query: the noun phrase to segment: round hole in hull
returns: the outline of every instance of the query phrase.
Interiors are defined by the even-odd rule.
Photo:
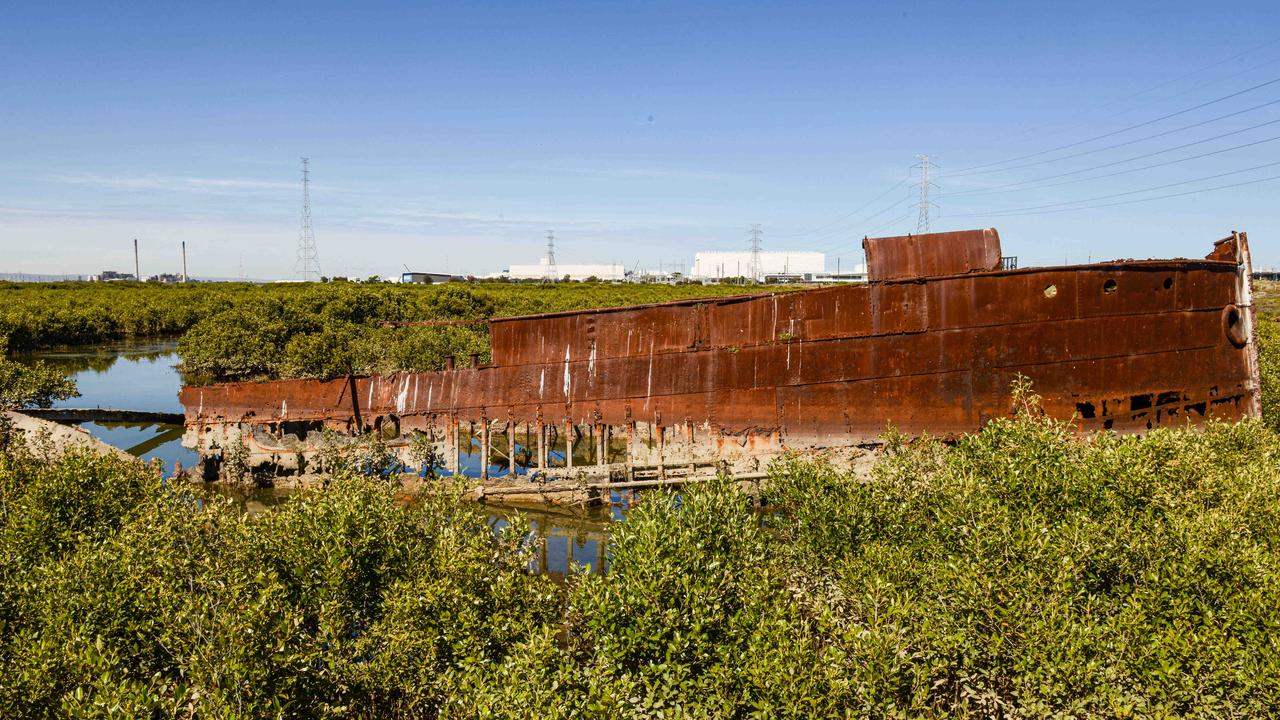
[[[1229,342],[1237,348],[1242,348],[1249,342],[1245,331],[1242,314],[1236,305],[1232,304],[1223,308],[1221,315],[1225,334]]]

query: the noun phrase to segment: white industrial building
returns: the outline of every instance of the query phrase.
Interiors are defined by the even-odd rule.
[[[554,278],[560,280],[568,276],[572,280],[579,281],[594,277],[602,281],[622,281],[626,279],[626,268],[620,264],[579,264],[557,263],[555,267]],[[512,265],[495,276],[513,279],[550,279],[553,275],[548,269],[547,261],[544,257],[536,264]]]
[[[753,273],[753,255],[751,251],[705,251],[696,253],[690,277],[697,280],[712,280],[731,277],[753,277],[759,280],[771,277],[782,278],[812,279],[813,275],[826,273],[824,253],[807,251],[760,251],[759,256],[759,268]]]

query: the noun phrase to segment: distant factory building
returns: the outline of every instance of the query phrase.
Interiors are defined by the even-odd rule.
[[[109,270],[105,270],[96,276],[91,276],[92,280],[103,282],[128,281],[133,281],[137,278],[132,274]]]
[[[807,281],[821,284],[840,283],[864,283],[868,281],[865,265],[859,264],[852,269],[836,272],[830,272],[815,274]]]
[[[753,272],[753,253],[749,251],[704,251],[696,253],[690,276],[694,280],[717,280],[722,278],[751,277],[760,280],[812,280],[815,275],[826,274],[824,253],[803,251],[794,252],[778,251],[760,251],[759,256],[759,268]]]
[[[603,281],[624,281],[627,276],[626,268],[620,264],[578,264],[556,263],[554,271],[550,270],[545,257],[538,264],[512,265],[495,276],[514,280],[527,279],[547,279],[553,277],[558,280],[562,280],[567,276],[572,280],[579,281],[593,278]]]
[[[454,276],[444,273],[418,272],[408,271],[401,275],[400,282],[410,284],[424,284],[447,283],[454,279]]]

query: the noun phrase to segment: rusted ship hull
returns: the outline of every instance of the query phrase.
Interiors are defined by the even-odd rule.
[[[1260,414],[1247,239],[1240,233],[1218,242],[1207,259],[1133,261],[1001,271],[999,241],[993,230],[865,240],[871,282],[864,285],[491,320],[492,363],[437,372],[315,381],[296,380],[183,388],[188,444],[213,458],[237,436],[246,440],[253,461],[291,470],[305,464],[324,426],[349,435],[375,428],[401,449],[416,432],[433,441],[440,471],[480,476],[597,474],[631,478],[695,473],[706,465],[753,473],[767,458],[790,449],[844,450],[875,442],[889,424],[908,434],[953,435],[978,429],[989,419],[1010,413],[1010,387],[1019,374],[1030,379],[1048,414],[1076,421],[1081,430],[1141,432],[1157,427]]]

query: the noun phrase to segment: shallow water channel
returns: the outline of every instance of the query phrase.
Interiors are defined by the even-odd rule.
[[[183,381],[177,366],[176,341],[152,341],[75,347],[14,355],[17,362],[43,361],[72,375],[82,395],[54,404],[59,408],[97,408],[172,413],[184,412],[177,396]],[[495,528],[502,528],[513,513],[521,512],[531,521],[538,540],[536,568],[559,580],[565,576],[571,564],[588,567],[594,573],[606,568],[610,521],[623,519],[630,494],[615,494],[611,506],[570,510],[553,508],[490,505],[478,506]],[[158,459],[169,474],[177,461],[189,469],[198,463],[198,455],[181,444],[183,426],[160,423],[108,423],[86,422],[79,426],[106,442],[148,461]],[[287,501],[296,490],[273,488],[248,489],[236,487],[209,485],[201,491],[231,498],[249,513],[269,512],[271,507]]]

